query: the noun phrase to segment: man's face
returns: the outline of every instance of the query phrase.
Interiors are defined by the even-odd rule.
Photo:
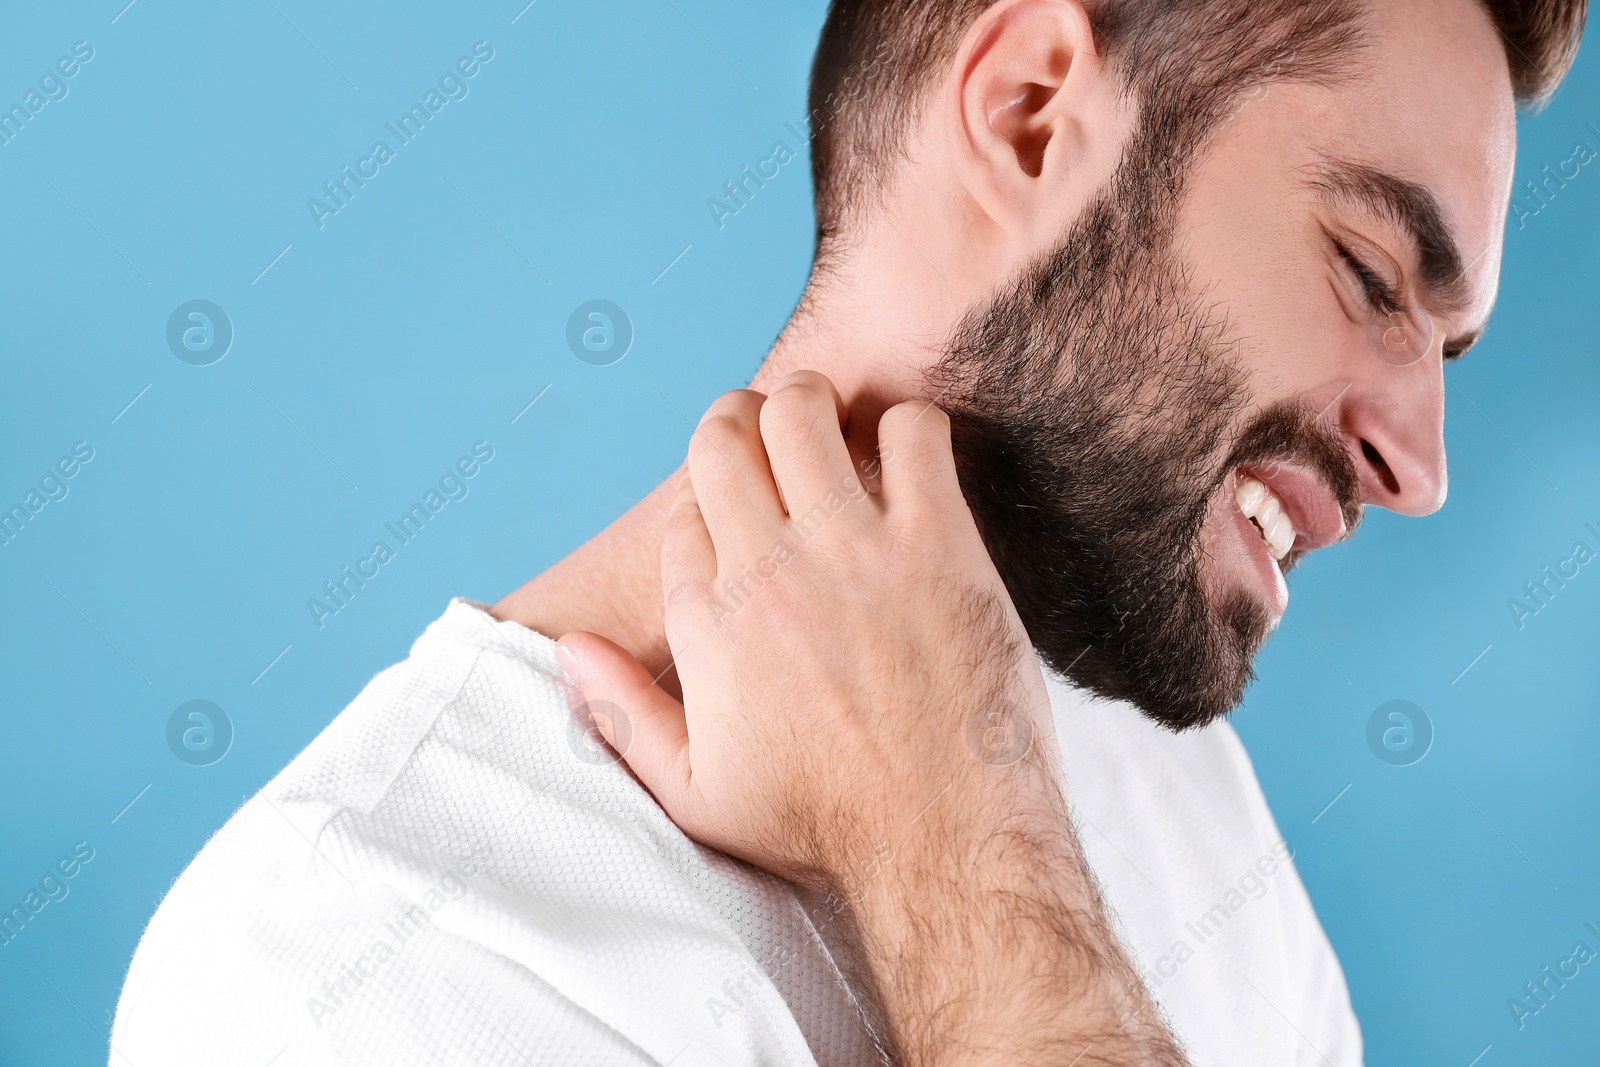
[[[1288,603],[1282,574],[1307,553],[1349,535],[1368,502],[1418,516],[1442,505],[1447,484],[1443,439],[1443,363],[1479,331],[1493,300],[1513,164],[1514,114],[1502,43],[1486,16],[1469,0],[1418,0],[1374,9],[1356,72],[1335,88],[1272,83],[1239,96],[1172,197],[1161,175],[1172,145],[1136,135],[1120,172],[1060,245],[1023,271],[1010,291],[969,314],[930,380],[953,413],[964,487],[1029,633],[1049,663],[1102,694],[1132,701],[1169,727],[1199,726],[1236,706],[1251,676],[1250,662]]]

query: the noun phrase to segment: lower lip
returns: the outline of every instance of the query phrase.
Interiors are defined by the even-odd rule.
[[[1275,622],[1283,616],[1288,604],[1289,594],[1283,574],[1264,539],[1252,521],[1238,507],[1236,503],[1232,508],[1237,533],[1243,543],[1245,551]]]

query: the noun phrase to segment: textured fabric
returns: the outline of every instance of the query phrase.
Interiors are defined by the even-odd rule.
[[[1095,701],[1047,674],[1058,733],[1067,766],[1068,792],[1085,851],[1119,927],[1122,940],[1196,1067],[1312,1066],[1351,1067],[1362,1063],[1362,1041],[1340,966],[1317,918],[1256,780],[1248,755],[1226,721],[1175,736],[1125,704]]]
[[[417,642],[407,660],[379,675],[323,733],[216,834],[170,890],[141,940],[125,982],[112,1033],[112,1064],[274,1067],[319,1064],[871,1064],[877,1057],[828,946],[839,941],[831,913],[810,895],[686,839],[629,774],[586,741],[572,714],[577,699],[546,638],[459,599]],[[1291,866],[1263,879],[1264,894],[1218,920],[1215,933],[1166,978],[1160,961],[1197,921],[1277,839],[1242,747],[1226,725],[1177,739],[1147,726],[1131,708],[1093,704],[1054,680],[1051,688],[1085,842],[1134,954],[1199,1065],[1322,1063],[1298,1030],[1336,1067],[1359,1063],[1359,1042],[1340,971]]]

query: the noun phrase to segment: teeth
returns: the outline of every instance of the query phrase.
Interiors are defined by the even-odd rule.
[[[1296,531],[1278,499],[1263,482],[1251,477],[1241,477],[1236,488],[1236,500],[1242,513],[1254,522],[1275,558],[1281,561],[1290,553],[1296,539]]]
[[[1236,490],[1236,498],[1241,509],[1248,516],[1252,515],[1265,499],[1268,492],[1265,485],[1259,481],[1252,478],[1245,478],[1240,481]]]
[[[1281,503],[1269,492],[1264,497],[1262,503],[1257,507],[1253,516],[1247,516],[1255,518],[1263,531],[1268,531],[1282,514]]]
[[[1277,559],[1282,560],[1289,554],[1296,538],[1296,532],[1288,518],[1280,513],[1274,520],[1265,527],[1265,536]]]

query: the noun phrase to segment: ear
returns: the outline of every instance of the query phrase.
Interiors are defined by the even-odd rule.
[[[1111,174],[1119,158],[1127,125],[1116,85],[1097,52],[1090,18],[1078,0],[999,0],[970,29],[957,56],[943,99],[955,173],[977,206],[1007,235],[1029,244],[1058,239],[1080,209]]]

